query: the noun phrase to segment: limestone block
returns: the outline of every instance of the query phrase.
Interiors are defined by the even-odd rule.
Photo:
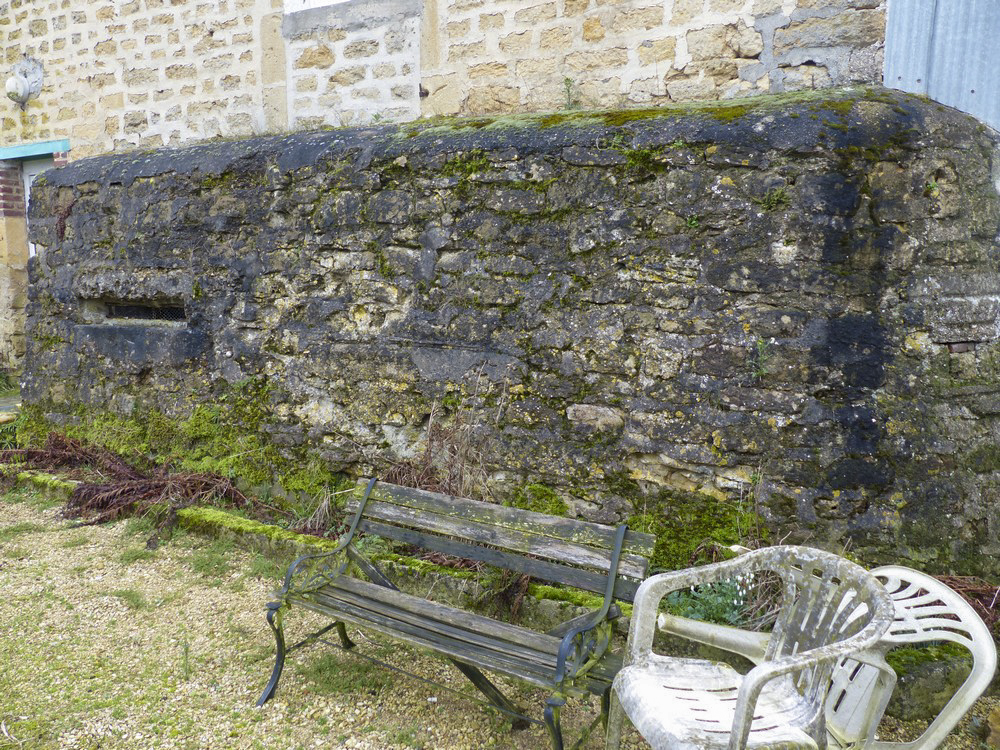
[[[494,13],[490,14],[481,14],[479,17],[479,30],[484,31],[493,30],[502,28],[504,24],[504,17],[502,13]]]
[[[486,49],[484,41],[466,44],[454,44],[449,46],[448,51],[448,60],[461,60],[473,57],[481,57],[486,55]]]
[[[583,13],[588,9],[591,0],[564,0],[563,9],[563,16],[569,17],[579,15]]]
[[[516,64],[516,72],[518,76],[528,78],[538,76],[556,75],[560,71],[561,65],[559,60],[549,57],[538,57],[538,58],[523,60]]]
[[[328,80],[331,87],[336,86],[350,86],[364,79],[367,73],[365,66],[353,66],[338,71],[330,76]]]
[[[455,39],[463,37],[469,34],[471,27],[471,21],[468,19],[458,22],[452,22],[447,24],[446,29],[448,36]]]
[[[605,37],[606,32],[601,19],[596,17],[585,19],[583,26],[583,37],[585,41],[599,41]]]
[[[168,79],[184,79],[195,78],[197,75],[197,70],[195,65],[171,65],[166,68],[165,73]]]
[[[535,23],[555,19],[557,14],[555,2],[548,2],[517,11],[514,15],[514,21],[521,23]]]
[[[100,105],[104,108],[110,110],[118,110],[124,108],[124,95],[119,91],[118,93],[108,95],[100,98]]]
[[[737,13],[743,10],[747,0],[709,0],[709,12],[713,13],[728,14]]]
[[[583,81],[579,87],[579,96],[582,106],[590,108],[599,108],[620,107],[622,103],[621,79],[617,75],[602,79]]]
[[[832,85],[831,77],[827,68],[823,66],[807,64],[798,66],[784,67],[780,69],[784,76],[783,83],[786,89],[807,89],[824,88]]]
[[[393,77],[396,75],[396,69],[394,65],[387,63],[383,63],[376,66],[373,70],[373,74],[376,79],[383,79]]]
[[[760,33],[741,22],[734,24],[716,25],[688,32],[687,37],[688,51],[693,60],[705,60],[726,57],[752,58],[759,55],[763,49],[763,41]]]
[[[358,40],[348,44],[344,49],[344,56],[349,59],[355,59],[369,57],[377,53],[379,46],[378,41],[372,40]]]
[[[693,19],[701,15],[704,10],[705,0],[674,0],[673,8],[670,20],[673,25],[680,26],[688,25]]]
[[[508,73],[509,69],[507,64],[498,62],[491,62],[470,66],[468,70],[468,77],[474,78],[505,77]]]
[[[295,69],[312,68],[325,69],[330,67],[336,60],[335,54],[331,48],[324,44],[318,44],[305,49],[299,53],[293,66]],[[345,49],[345,56],[351,57]]]
[[[809,47],[832,47],[836,46],[859,47],[878,44],[884,39],[885,27],[885,13],[880,10],[857,10],[826,18],[810,18],[776,30],[774,38],[775,56],[788,54],[798,48]]]
[[[317,77],[313,75],[307,76],[299,76],[294,79],[294,88],[296,92],[309,92],[318,90],[318,81]],[[226,88],[224,78],[223,87]]]
[[[502,52],[518,55],[522,54],[528,51],[531,45],[531,32],[517,32],[502,37],[499,41],[499,47]]]
[[[603,50],[574,52],[566,57],[566,64],[574,70],[591,70],[603,68],[621,68],[627,64],[628,56],[626,48],[621,47]]]
[[[712,99],[717,98],[717,88],[714,82],[709,78],[690,77],[669,81],[666,85],[670,98],[679,101],[702,99]]]
[[[672,62],[675,58],[676,44],[676,40],[672,37],[653,41],[649,40],[642,42],[638,47],[639,63],[646,65],[666,61]]]
[[[573,36],[573,29],[568,26],[564,26],[547,29],[541,32],[539,39],[539,44],[542,49],[566,49],[572,44]]]
[[[647,30],[661,26],[664,22],[664,10],[662,6],[649,7],[625,10],[616,14],[612,23],[612,31],[619,33],[632,31]]]
[[[520,103],[520,93],[517,88],[510,86],[483,86],[471,88],[466,103],[466,107],[470,113],[481,114],[504,112],[517,108]]]
[[[456,114],[461,111],[464,99],[464,91],[457,75],[430,76],[423,79],[423,85],[429,94],[421,102],[422,111],[427,114],[440,115],[447,115]]]

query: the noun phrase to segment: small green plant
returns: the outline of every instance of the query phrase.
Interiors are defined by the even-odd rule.
[[[925,185],[922,196],[935,198],[940,195],[940,184],[935,180],[930,180]]]
[[[685,222],[686,227],[691,229],[695,229],[699,228],[700,224],[700,219],[698,215],[690,215],[686,217]]]
[[[131,610],[141,610],[147,608],[149,604],[145,596],[140,591],[133,589],[122,589],[111,592],[111,595],[119,599]]]
[[[181,644],[181,658],[182,678],[185,682],[189,681],[192,675],[192,671],[190,651],[190,643],[186,635],[184,637]]]
[[[785,187],[779,187],[767,191],[762,197],[753,200],[765,210],[770,211],[785,207],[790,204],[790,197]]]
[[[771,344],[768,340],[758,337],[755,342],[754,348],[749,358],[749,362],[752,376],[755,381],[761,380],[767,373],[767,366],[773,355]]]
[[[19,388],[16,377],[5,371],[0,370],[0,397],[5,397],[15,395],[19,392]]]
[[[721,581],[708,585],[704,585],[685,591],[674,591],[666,597],[667,610],[672,614],[706,622],[734,626],[742,625],[744,621],[745,592],[739,581]]]
[[[573,79],[569,77],[565,77],[563,81],[566,101],[564,108],[568,110],[576,108],[577,102],[573,92],[575,83]]]

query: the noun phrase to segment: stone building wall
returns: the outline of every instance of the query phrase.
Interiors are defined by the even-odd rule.
[[[186,467],[216,466],[262,483],[273,481],[283,461],[318,472],[379,473],[425,454],[430,429],[465,427],[472,460],[492,486],[545,485],[580,516],[607,521],[648,513],[670,538],[734,506],[760,511],[778,539],[851,549],[866,561],[908,561],[931,570],[999,574],[1000,294],[996,142],[976,121],[922,100],[874,89],[651,111],[586,112],[346,129],[83,160],[49,173],[32,206],[34,239],[42,248],[30,291],[25,391],[29,428],[41,435],[50,425],[130,450],[159,450]]]
[[[271,122],[265,113],[264,96],[267,60],[262,51],[263,27],[269,14],[281,11],[281,0],[203,0],[178,3],[164,0],[45,2],[37,0],[13,0],[0,4],[0,44],[6,69],[25,55],[42,61],[45,72],[42,93],[21,112],[13,105],[5,107],[0,120],[0,146],[69,138],[73,158],[133,148],[153,148],[222,136],[252,135],[283,124],[280,117]]]
[[[428,94],[423,111],[436,114],[483,113],[654,105],[665,102],[731,98],[767,93],[881,81],[886,9],[884,0],[841,0],[833,3],[810,0],[621,0],[516,0],[497,4],[483,0],[427,0],[440,5],[438,28],[427,32],[430,39],[424,57],[422,79]]]

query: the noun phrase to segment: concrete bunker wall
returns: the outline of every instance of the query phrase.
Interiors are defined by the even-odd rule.
[[[33,204],[33,239],[41,250],[31,269],[25,399],[38,425],[160,424],[185,419],[252,383],[254,415],[225,428],[261,452],[253,467],[266,473],[265,458],[296,457],[329,471],[370,472],[423,451],[429,425],[467,421],[492,483],[537,482],[555,490],[578,515],[605,521],[628,516],[667,488],[757,509],[778,534],[820,545],[850,544],[866,560],[909,560],[929,568],[1000,573],[998,322],[1000,291],[995,142],[975,121],[938,105],[877,89],[758,99],[721,106],[467,120],[340,130],[84,160],[47,174]]]

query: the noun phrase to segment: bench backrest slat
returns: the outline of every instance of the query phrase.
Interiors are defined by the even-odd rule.
[[[613,546],[615,529],[610,526],[489,503],[433,492],[384,483],[375,485],[372,500],[383,497],[394,504],[428,512],[432,512],[498,527],[546,536],[603,549],[609,549]],[[622,552],[647,557],[652,556],[655,537],[648,534],[630,532],[626,537]],[[353,498],[349,509],[356,508],[357,498]]]
[[[611,527],[379,482],[366,505],[359,530],[436,551],[479,561],[528,574],[541,579],[604,594],[615,531]],[[619,564],[615,592],[617,599],[631,600],[638,585],[646,575],[655,536],[628,531]],[[348,513],[356,512],[360,497],[355,496],[348,504]]]
[[[392,524],[465,539],[482,544],[489,544],[509,551],[532,555],[595,570],[607,571],[610,565],[610,551],[565,541],[556,537],[522,532],[462,519],[454,516],[412,509],[371,499],[365,510],[364,517]],[[618,573],[635,578],[643,577],[646,560],[638,556],[622,554]]]
[[[606,574],[571,567],[522,555],[511,554],[495,548],[466,543],[459,540],[362,519],[359,525],[361,531],[444,554],[477,561],[526,574],[539,579],[558,582],[583,590],[603,595],[606,587]],[[614,595],[616,599],[631,602],[641,581],[619,575],[616,581]]]

